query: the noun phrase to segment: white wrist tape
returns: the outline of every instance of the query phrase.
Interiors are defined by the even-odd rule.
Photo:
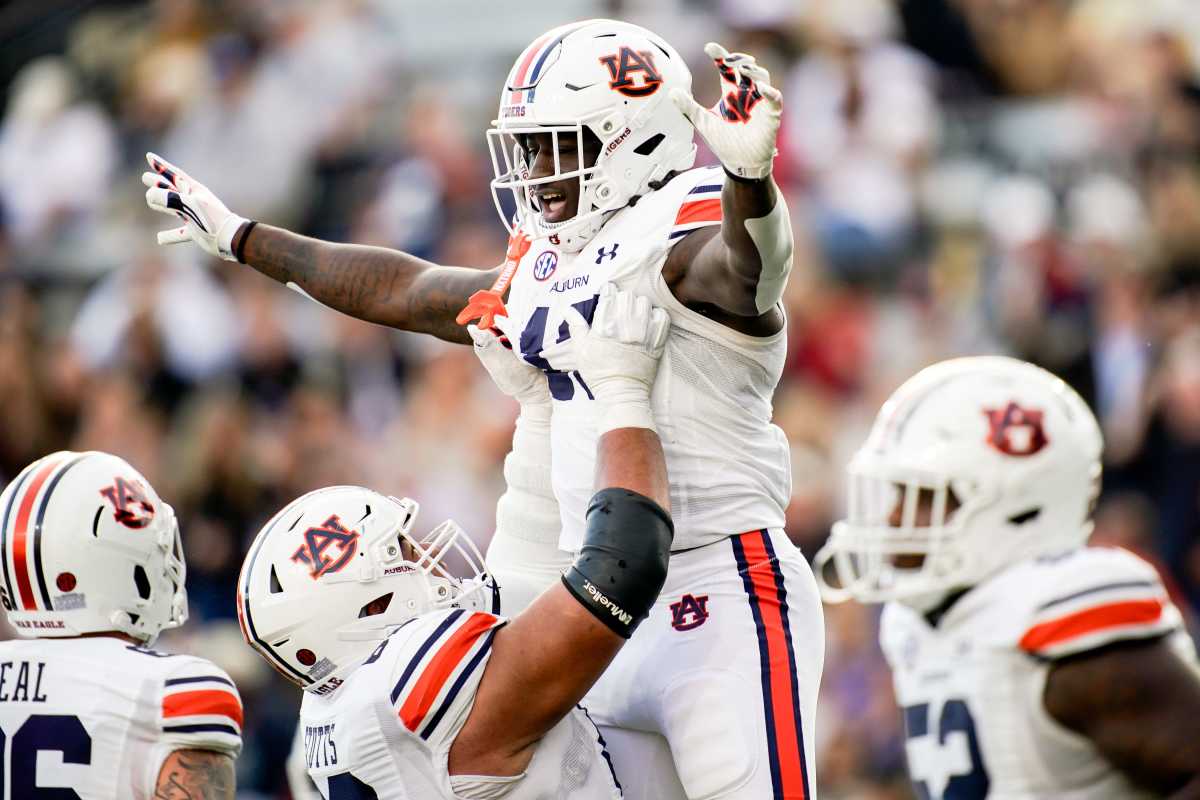
[[[794,244],[788,208],[782,192],[777,187],[775,205],[769,214],[761,218],[745,220],[745,227],[758,252],[762,266],[758,281],[755,301],[758,314],[765,314],[782,298],[792,266]]]
[[[600,419],[597,432],[598,436],[618,428],[644,428],[657,431],[650,402],[651,386],[637,379],[623,379],[614,377],[607,380],[603,388],[603,394],[597,391],[597,398],[602,404]]]

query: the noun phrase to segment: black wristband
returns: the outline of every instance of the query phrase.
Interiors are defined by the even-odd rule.
[[[238,231],[235,235],[237,242],[234,253],[236,260],[240,263],[245,263],[244,256],[244,250],[246,241],[251,231],[259,223],[254,220],[250,220],[244,225],[242,230]]]
[[[573,596],[599,620],[621,637],[629,638],[638,625],[647,617],[665,581],[673,533],[673,524],[668,513],[653,500],[630,490],[612,488],[597,492],[589,505],[585,539],[578,558],[562,577],[563,583]]]
[[[722,167],[724,174],[735,182],[745,184],[752,184],[764,182],[770,177],[770,175],[759,178],[750,178],[740,177],[734,174],[727,169]]]

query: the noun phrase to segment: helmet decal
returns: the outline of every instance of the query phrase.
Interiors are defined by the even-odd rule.
[[[1041,450],[1048,442],[1043,427],[1043,411],[1023,408],[1014,402],[1009,402],[1004,409],[984,409],[990,428],[987,438],[988,444],[1006,455],[1021,457],[1033,455]]]
[[[360,533],[345,528],[337,515],[331,515],[321,526],[308,528],[304,533],[304,541],[292,556],[292,560],[304,564],[310,568],[310,576],[315,580],[326,574],[338,572],[347,565],[356,552]],[[336,554],[327,557],[326,551],[331,545],[336,547]]]
[[[155,509],[139,484],[117,475],[113,485],[101,489],[99,493],[111,503],[114,509],[114,517],[117,522],[131,529],[140,529],[145,527],[154,519]]]
[[[609,85],[611,89],[629,97],[646,97],[655,93],[664,81],[655,65],[652,53],[648,50],[636,51],[626,46],[621,46],[618,53],[604,56],[598,60],[608,69],[611,79]],[[641,74],[641,81],[634,81],[633,76]]]

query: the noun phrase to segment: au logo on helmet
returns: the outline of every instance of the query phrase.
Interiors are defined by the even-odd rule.
[[[134,529],[145,528],[153,519],[155,512],[154,507],[149,501],[141,487],[135,482],[127,480],[123,477],[116,477],[113,485],[100,490],[100,494],[112,504],[116,521],[125,526]]]
[[[990,428],[987,440],[989,444],[1004,454],[1014,456],[1030,456],[1041,450],[1048,442],[1043,427],[1043,411],[1024,408],[1011,401],[1004,409],[984,409]]]
[[[345,528],[337,515],[332,515],[320,526],[308,528],[304,533],[304,541],[293,555],[291,560],[307,565],[310,570],[310,576],[315,580],[324,575],[338,572],[347,565],[356,552],[359,533]],[[327,553],[333,547],[333,552]]]
[[[634,51],[631,47],[621,46],[618,53],[601,57],[600,61],[610,72],[610,88],[629,97],[647,97],[655,93],[663,82],[663,78],[655,66],[652,53],[648,51]],[[635,81],[634,76],[640,75],[640,81]]]

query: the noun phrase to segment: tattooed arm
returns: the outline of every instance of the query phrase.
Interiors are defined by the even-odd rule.
[[[471,344],[467,330],[454,321],[475,291],[491,287],[499,268],[491,270],[438,266],[403,252],[384,248],[324,242],[261,223],[247,231],[245,224],[234,237],[235,252],[240,246],[244,261],[258,271],[282,283],[294,282],[317,300],[350,316],[395,328],[429,334],[453,343]]]
[[[234,759],[229,755],[208,750],[184,749],[172,752],[164,762],[159,774],[154,795],[154,800],[233,800],[235,793]]]
[[[1195,800],[1200,797],[1200,738],[1196,734],[1200,710],[1200,682],[1195,671],[1178,656],[1164,639],[1117,644],[1061,660],[1051,667],[1043,695],[1046,710],[1062,725],[1088,738],[1106,759],[1137,784],[1175,800]]]

